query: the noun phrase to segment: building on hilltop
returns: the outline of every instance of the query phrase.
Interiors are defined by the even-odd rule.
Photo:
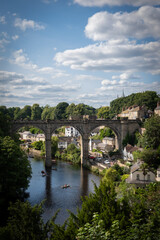
[[[127,118],[131,120],[139,119],[143,119],[147,117],[148,117],[148,110],[146,106],[140,106],[134,105],[130,107],[125,110],[123,109],[125,108],[123,108],[121,113],[117,115],[119,116],[117,117],[123,118]]]

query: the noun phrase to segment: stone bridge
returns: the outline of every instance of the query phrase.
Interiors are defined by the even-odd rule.
[[[50,167],[52,163],[51,160],[51,137],[57,128],[59,128],[63,126],[71,126],[78,130],[81,135],[81,164],[85,165],[87,164],[89,148],[88,145],[89,141],[89,137],[92,131],[96,128],[100,126],[105,126],[110,128],[114,131],[115,135],[116,144],[115,145],[117,149],[122,150],[122,142],[125,137],[127,133],[132,134],[137,130],[139,130],[140,126],[136,120],[99,120],[85,119],[81,119],[79,120],[48,120],[44,121],[40,120],[35,121],[29,120],[23,120],[13,121],[11,130],[12,132],[13,133],[17,131],[22,127],[27,126],[31,126],[36,127],[40,129],[44,132],[45,136],[46,152],[46,161],[45,163],[46,167]]]

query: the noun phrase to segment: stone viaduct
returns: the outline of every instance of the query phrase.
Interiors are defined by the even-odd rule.
[[[50,167],[52,163],[51,160],[51,137],[57,128],[59,128],[63,126],[71,126],[78,130],[81,135],[81,164],[85,165],[87,164],[88,156],[89,148],[88,150],[89,137],[92,131],[96,128],[100,126],[105,126],[111,128],[114,132],[116,136],[116,144],[115,144],[117,149],[122,150],[122,142],[125,137],[127,133],[132,134],[137,130],[139,130],[140,126],[136,120],[99,120],[85,119],[81,119],[79,120],[48,120],[44,121],[40,120],[35,121],[29,120],[23,120],[13,121],[11,129],[12,133],[16,132],[17,131],[22,127],[27,126],[32,126],[36,127],[40,129],[44,132],[45,136],[46,152],[46,161],[45,163],[46,167]]]

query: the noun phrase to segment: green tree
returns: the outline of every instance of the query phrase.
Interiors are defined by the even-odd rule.
[[[106,106],[107,107],[102,107],[98,109],[97,116],[99,118],[107,119],[111,117],[109,117],[110,113],[110,107]]]
[[[66,110],[69,105],[69,104],[65,102],[62,102],[58,104],[55,109],[54,113],[55,119],[66,119],[67,115],[66,114]]]
[[[15,120],[24,119],[26,119],[30,120],[31,116],[31,106],[27,105],[19,111],[17,113],[15,116]]]
[[[79,240],[97,240],[101,239],[102,240],[106,240],[107,238],[105,234],[104,222],[100,218],[98,213],[94,213],[93,216],[92,223],[87,223],[82,227],[78,229],[78,233],[76,239]]]
[[[42,108],[38,105],[40,104],[33,104],[33,106],[31,108],[31,120],[40,120],[41,118]]]
[[[59,141],[58,137],[54,136],[52,136],[51,141],[51,151],[52,157],[55,157],[56,152],[58,149],[58,141]]]
[[[144,126],[146,130],[144,134],[145,135],[146,143],[147,146],[153,148],[153,149],[157,149],[160,144],[160,116],[156,115],[152,116],[151,118],[147,119],[144,125]]]
[[[9,201],[15,200],[17,198],[21,197],[24,193],[28,186],[31,175],[31,168],[30,163],[27,158],[27,157],[18,144],[8,136],[4,137],[6,138],[0,138],[0,209],[2,213],[1,217],[2,221],[4,216],[4,220],[5,218],[6,209],[7,209]],[[2,217],[3,213],[5,215]]]
[[[33,148],[37,150],[41,150],[43,147],[43,141],[39,140],[41,141],[36,141],[31,144]]]
[[[9,210],[9,215],[8,222],[6,227],[0,228],[0,239],[3,240],[31,240],[41,240],[48,239],[47,234],[48,236],[48,228],[47,224],[44,224],[42,217],[43,210],[42,209],[42,205],[36,205],[32,207],[29,202],[24,202],[18,201],[13,204],[10,205]]]

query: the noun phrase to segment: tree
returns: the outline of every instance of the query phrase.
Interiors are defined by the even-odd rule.
[[[42,109],[41,108],[39,105],[40,104],[33,104],[33,106],[31,108],[31,120],[40,120],[41,118]]]
[[[31,117],[31,106],[27,105],[19,111],[17,113],[15,116],[15,120],[22,119],[28,119],[28,121]]]
[[[69,104],[65,102],[62,102],[58,104],[55,109],[54,113],[55,119],[65,119],[67,117],[66,114],[66,109],[69,105]]]
[[[107,240],[107,238],[105,234],[104,222],[100,218],[98,213],[94,213],[93,216],[92,223],[86,223],[83,227],[79,228],[78,233],[76,239],[79,240],[99,240],[99,239],[103,240]]]
[[[98,109],[97,117],[100,118],[107,119],[111,117],[109,117],[110,111],[110,107],[106,106],[107,107],[102,107]]]
[[[153,116],[147,120],[146,121],[144,125],[144,126],[146,130],[144,134],[146,139],[146,144],[149,148],[150,147],[154,149],[157,149],[160,144],[160,116],[156,115]]]
[[[33,147],[33,148],[37,150],[41,150],[43,147],[43,141],[39,140],[41,141],[36,141],[31,144]]]
[[[0,138],[0,209],[3,214],[5,214],[8,206],[9,201],[11,201],[23,196],[25,190],[27,189],[31,175],[31,168],[30,163],[27,158],[27,157],[18,144],[8,136],[4,137],[6,138]],[[5,219],[5,215],[0,219]]]
[[[24,203],[20,201],[18,201],[13,204],[10,205],[9,210],[9,215],[8,222],[6,227],[0,228],[0,239],[3,240],[7,239],[8,240],[25,240],[29,239],[40,240],[48,239],[47,235],[48,235],[49,230],[47,224],[44,224],[44,223],[41,216],[43,212],[42,208],[42,204],[38,205],[36,205],[32,207],[28,201]]]
[[[52,157],[55,157],[56,152],[58,149],[58,139],[59,141],[58,137],[54,136],[52,136],[51,141],[51,151]]]

